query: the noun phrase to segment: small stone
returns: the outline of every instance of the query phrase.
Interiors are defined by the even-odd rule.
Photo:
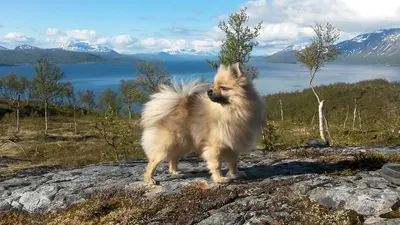
[[[400,218],[400,211],[396,210],[395,211],[391,211],[387,213],[381,214],[380,217],[385,218],[393,219],[394,218]]]
[[[9,210],[13,207],[12,206],[9,202],[5,201],[0,201],[0,210],[3,211]]]
[[[307,143],[309,147],[320,148],[326,147],[330,145],[329,144],[327,141],[313,140],[309,140]]]
[[[222,224],[231,225],[236,224],[235,222],[239,220],[240,220],[241,216],[235,213],[230,213],[218,212],[220,213],[216,213],[198,223],[198,225],[203,225],[218,224]]]
[[[24,207],[17,201],[13,201],[11,204],[12,207],[18,210],[22,209]]]
[[[399,210],[400,208],[400,200],[399,200],[391,206],[391,209],[394,210]]]

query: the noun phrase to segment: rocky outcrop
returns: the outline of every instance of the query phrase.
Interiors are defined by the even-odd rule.
[[[240,170],[245,171],[248,176],[244,179],[235,181],[230,184],[222,185],[213,184],[210,180],[205,164],[201,159],[194,157],[185,158],[180,162],[179,167],[183,173],[179,175],[169,175],[167,163],[161,164],[158,168],[156,178],[161,183],[156,186],[149,186],[141,180],[146,164],[146,160],[98,164],[80,168],[66,169],[39,168],[26,170],[13,177],[4,178],[0,179],[0,210],[4,211],[15,210],[21,210],[33,213],[37,213],[60,209],[85,201],[96,191],[105,189],[112,190],[129,190],[141,188],[146,190],[145,198],[156,198],[160,193],[169,194],[180,193],[185,187],[197,185],[209,190],[236,190],[235,196],[223,201],[220,206],[208,208],[201,215],[193,216],[199,224],[259,224],[263,221],[266,223],[302,215],[299,208],[306,206],[298,206],[298,198],[306,198],[310,200],[308,204],[318,203],[328,209],[334,209],[347,215],[357,215],[364,224],[400,224],[400,219],[387,219],[380,215],[390,212],[400,199],[400,187],[393,184],[382,178],[379,172],[379,167],[385,162],[378,158],[372,159],[358,158],[355,163],[352,155],[370,151],[386,154],[400,153],[400,146],[370,148],[352,147],[313,149],[298,149],[266,154],[257,151],[242,157],[240,164]],[[333,218],[325,217],[321,221],[329,222]],[[163,214],[157,214],[161,220]]]

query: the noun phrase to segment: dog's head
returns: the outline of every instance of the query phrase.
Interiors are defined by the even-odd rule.
[[[239,63],[233,63],[235,64],[227,65],[221,64],[219,67],[214,79],[213,87],[208,90],[207,94],[211,101],[216,102],[222,104],[229,104],[244,100],[243,97],[245,97],[247,88],[248,88],[249,82],[246,76],[242,73],[241,67]]]

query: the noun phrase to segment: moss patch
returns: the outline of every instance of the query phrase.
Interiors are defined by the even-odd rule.
[[[32,214],[17,211],[7,212],[0,212],[0,224],[66,224],[70,225],[77,224],[147,224],[151,223],[174,224],[193,224],[210,216],[210,210],[229,211],[243,215],[243,219],[251,219],[247,216],[258,214],[270,216],[273,221],[264,221],[266,225],[270,223],[281,224],[361,224],[362,217],[352,210],[333,210],[311,201],[307,198],[299,195],[290,190],[289,185],[299,181],[295,178],[282,181],[275,181],[262,185],[256,182],[248,184],[239,184],[234,188],[220,187],[209,189],[203,189],[201,185],[193,185],[176,194],[162,195],[152,198],[143,197],[145,190],[129,191],[107,190],[96,193],[87,201],[52,213]],[[240,198],[250,197],[256,197],[260,201],[251,202],[247,205],[237,204],[228,207],[224,206]]]

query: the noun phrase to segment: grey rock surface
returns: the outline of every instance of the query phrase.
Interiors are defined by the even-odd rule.
[[[268,190],[260,188],[269,185],[281,193],[287,194],[288,198],[297,194],[334,209],[351,209],[365,216],[364,224],[400,224],[400,219],[385,219],[378,217],[383,213],[389,212],[394,204],[400,200],[400,186],[396,186],[381,177],[378,170],[362,171],[350,176],[331,175],[326,174],[337,169],[342,169],[339,164],[317,161],[307,157],[295,159],[276,153],[263,154],[257,151],[242,157],[239,166],[240,170],[245,171],[248,177],[243,180],[230,184],[224,187],[231,190],[246,189],[246,195],[235,199],[221,207],[213,209],[203,216],[199,224],[258,224],[262,222],[266,224],[279,218],[290,217],[293,210],[289,204],[278,205]],[[161,183],[157,186],[150,186],[143,182],[142,178],[147,161],[142,160],[91,165],[81,168],[67,169],[49,169],[43,168],[26,170],[13,177],[0,178],[0,210],[24,210],[32,213],[49,211],[63,208],[84,201],[94,192],[103,188],[132,189],[143,187],[148,188],[147,197],[155,197],[161,193],[169,194],[178,192],[184,187],[197,182],[208,182],[207,188],[216,188],[220,186],[211,182],[205,162],[199,158],[189,157],[179,162],[179,168],[183,173],[179,175],[169,175],[167,162],[158,167],[155,179]],[[400,153],[400,146],[381,146],[379,147],[357,147],[329,148],[317,149],[321,154],[330,155],[349,155],[360,152],[375,151],[383,154]],[[286,182],[284,186],[275,186],[277,182]],[[286,151],[305,151],[305,148]]]

